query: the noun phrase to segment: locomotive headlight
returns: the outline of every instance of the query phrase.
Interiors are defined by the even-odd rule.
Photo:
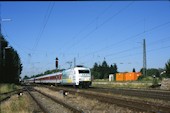
[[[85,81],[88,81],[89,79],[90,78],[85,78]]]

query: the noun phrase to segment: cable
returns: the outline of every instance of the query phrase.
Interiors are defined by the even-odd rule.
[[[5,39],[6,37],[8,40],[9,45],[11,45],[11,43],[10,42],[14,42],[13,43],[12,45],[16,45],[15,46],[20,48],[21,51],[24,51],[17,54],[22,56],[23,59],[23,57],[27,58],[24,56],[29,54],[19,45],[11,38],[9,36],[7,33],[7,32],[4,25],[2,25],[2,27],[4,31],[4,32],[6,35]],[[20,60],[23,60],[21,58],[20,56]],[[10,41],[9,43],[9,38],[10,40]]]
[[[135,47],[121,51],[119,52],[106,55],[105,57],[107,57],[117,54],[115,55],[122,53],[128,52],[130,50],[138,49],[142,46],[137,46],[139,47]],[[155,44],[166,41],[165,39],[166,39],[170,38],[170,36],[167,37],[150,43],[147,44],[150,45],[155,45]],[[165,41],[163,41],[163,40],[164,40]],[[157,42],[158,43],[156,43],[156,42]]]
[[[113,60],[118,59],[122,58],[120,59],[124,58],[131,57],[138,55],[143,54],[142,52],[138,53],[134,54],[136,55],[127,55],[120,57],[115,57],[111,59]],[[170,46],[165,46],[160,48],[149,50],[148,49],[147,53],[156,51],[161,50],[166,48],[170,48]]]
[[[51,3],[50,3],[45,14],[43,21],[42,28],[41,28],[39,33],[36,39],[35,44],[32,49],[32,54],[29,55],[31,55],[30,57],[30,61],[31,63],[31,59],[33,55],[34,55],[37,48],[39,42],[42,37],[43,34],[46,26],[47,24],[52,11],[55,4],[55,2]],[[30,63],[30,65],[31,65],[31,64]]]
[[[160,50],[167,48],[169,48],[170,46],[165,46],[160,48],[148,50],[147,53],[155,51]],[[144,54],[141,52],[139,53],[134,54],[136,55],[128,55],[121,57],[115,57],[118,58],[122,58],[126,57],[133,56],[141,54]],[[114,59],[115,59],[115,58],[114,57]]]
[[[52,3],[51,8],[50,7],[50,3],[48,9],[47,8],[47,12],[44,18],[44,23],[42,29],[41,29],[39,34],[37,38],[36,39],[35,46],[34,44],[33,51],[35,51],[41,38],[42,38],[42,35],[48,22],[50,16],[52,11],[55,4],[56,3]]]
[[[129,37],[120,41],[105,47],[98,50],[90,53],[86,55],[82,56],[83,57],[90,56],[88,55],[94,54],[98,52],[100,52],[109,48],[117,45],[123,42],[127,41],[131,39],[136,38],[136,37],[148,32],[150,32],[157,29],[170,23],[170,21],[164,23],[151,28],[152,29],[149,29],[143,32],[137,34]]]
[[[123,50],[119,52],[114,53],[106,55],[105,57],[104,55],[105,59],[107,57],[107,58],[113,55],[119,55],[117,54],[128,52],[130,50],[138,49],[141,47],[139,46],[137,47],[133,48],[135,47],[131,48],[128,49],[124,50]],[[170,36],[167,37],[156,41],[154,41],[148,44],[150,48],[151,45],[154,45],[163,41],[164,40],[169,38]],[[168,46],[164,46],[166,47],[157,48],[159,49],[148,50],[147,52],[148,52],[160,49],[170,47]],[[131,55],[127,55],[120,57],[121,56],[117,57],[114,57],[114,59],[117,58],[122,58],[130,56],[133,56]],[[137,52],[137,56],[139,54],[142,54],[142,52],[138,53]],[[87,61],[83,61],[85,62],[89,61],[88,59]],[[169,41],[170,41],[170,40],[169,39]],[[81,58],[82,58],[82,57],[81,56]]]
[[[82,42],[84,41],[82,40],[84,40],[90,35],[104,25],[114,17],[121,13],[122,12],[129,7],[135,2],[133,1],[121,9],[116,13],[102,23],[96,28],[95,28],[83,37],[77,41],[72,45],[68,48],[70,49],[76,46]],[[78,42],[79,42],[79,43],[78,44]]]
[[[101,27],[109,21],[114,17],[116,16],[129,7],[135,2],[133,1],[118,11],[113,15],[106,20],[98,26],[99,27],[94,29],[88,33],[82,38],[79,40],[74,44],[69,47],[69,49],[73,49],[71,48],[75,47],[76,43],[77,45],[82,42],[84,42],[81,40],[83,40],[89,36],[99,28]],[[93,51],[92,54],[94,53]],[[91,54],[91,53],[90,52],[90,54]]]
[[[11,38],[9,36],[7,33],[7,32],[4,25],[2,25],[2,27],[4,31],[5,35],[6,33],[6,37],[9,41],[9,38],[12,43],[13,41],[13,45],[15,45],[21,49],[26,55],[28,53],[22,48],[24,48],[31,51],[31,50],[22,46],[22,47]]]
[[[109,9],[110,9],[113,4],[111,4],[103,10],[102,13],[98,14],[98,16],[96,17],[91,21],[84,27],[74,36],[70,39],[75,40],[78,36],[80,33],[81,33],[91,25],[101,16]],[[69,42],[72,42],[70,41],[65,42],[67,43],[67,46]]]

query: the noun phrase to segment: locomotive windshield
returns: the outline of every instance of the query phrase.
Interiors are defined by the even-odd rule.
[[[84,74],[89,74],[90,73],[89,70],[79,70],[79,74],[86,73]]]

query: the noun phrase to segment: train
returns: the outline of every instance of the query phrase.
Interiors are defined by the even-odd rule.
[[[71,85],[75,87],[79,87],[86,88],[90,87],[92,84],[92,80],[90,68],[89,68],[82,66],[76,66],[76,67],[68,69],[58,72],[54,73],[41,76],[33,78],[27,79],[26,82],[29,83],[46,84],[64,85],[62,86],[66,85]]]

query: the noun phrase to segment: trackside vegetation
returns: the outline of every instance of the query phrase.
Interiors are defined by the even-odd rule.
[[[30,105],[31,101],[29,97],[25,94],[22,95],[24,96],[19,96],[15,95],[11,97],[8,101],[6,101],[2,104],[1,105],[0,113],[32,113],[37,112],[32,110],[33,109]]]
[[[116,64],[112,65],[109,66],[107,62],[105,60],[101,63],[103,64],[94,63],[93,67],[91,68],[91,72],[92,76],[95,81],[99,81],[103,82],[108,81],[109,74],[114,74],[119,73],[118,68]],[[152,82],[153,80],[153,76],[155,76],[159,83],[162,79],[163,78],[170,78],[170,58],[167,63],[166,63],[164,68],[160,68],[156,69],[157,68],[151,68],[147,69],[147,76],[140,76],[138,79],[138,81],[143,82],[150,82],[148,81]],[[48,70],[43,73],[31,76],[32,77],[28,77],[26,74],[24,78],[26,79],[34,77],[43,76],[41,75],[49,74],[57,72],[56,69],[52,69],[54,70]],[[133,67],[132,72],[136,72],[135,67],[134,69]],[[142,68],[141,68],[140,72],[143,73]],[[62,71],[63,69],[62,70],[58,70],[58,71]]]
[[[0,84],[0,94],[12,91],[20,88],[20,87],[14,84]]]
[[[19,83],[21,71],[22,71],[22,65],[19,55],[15,49],[13,47],[9,46],[8,42],[7,41],[1,34],[0,36],[0,74],[1,80],[0,78],[0,83]]]

